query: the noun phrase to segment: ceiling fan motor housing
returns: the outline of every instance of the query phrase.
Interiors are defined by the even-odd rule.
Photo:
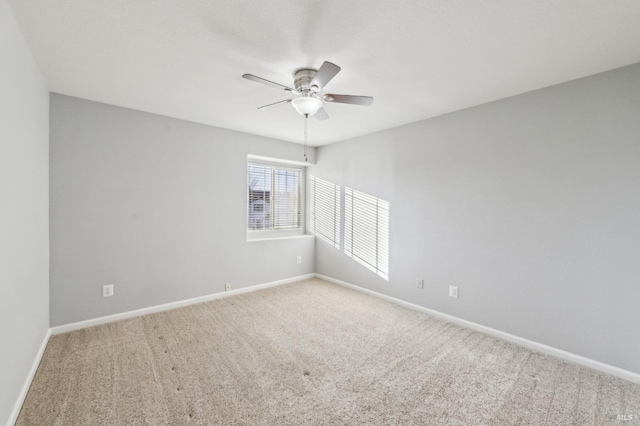
[[[294,85],[296,92],[302,94],[306,94],[310,92],[314,93],[317,92],[319,88],[317,86],[311,87],[311,82],[316,75],[318,70],[310,69],[301,69],[294,74]]]

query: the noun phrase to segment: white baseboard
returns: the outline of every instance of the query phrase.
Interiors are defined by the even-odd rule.
[[[315,274],[316,277],[324,280],[368,294],[397,304],[412,309],[417,310],[437,318],[471,329],[502,339],[539,352],[553,356],[587,367],[636,383],[640,384],[640,374],[616,367],[556,348],[488,327],[434,310],[380,293],[352,284],[320,274]]]
[[[48,329],[37,353],[16,401],[13,409],[7,421],[7,426],[13,426],[17,420],[21,409],[38,368],[45,351],[48,342],[51,335],[51,329]]]
[[[91,319],[73,323],[57,326],[51,328],[51,334],[54,335],[121,320],[164,311],[186,306],[196,304],[258,290],[312,278],[314,278],[316,274],[307,274],[277,281],[255,285],[225,292],[211,294],[194,298],[149,307],[102,317]]]

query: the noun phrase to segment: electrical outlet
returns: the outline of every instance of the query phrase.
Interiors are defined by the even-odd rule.
[[[424,289],[424,280],[420,279],[418,279],[417,282],[417,288],[420,289]]]
[[[114,295],[114,285],[112,284],[108,284],[110,285],[103,285],[103,297],[109,297]]]
[[[297,264],[301,264],[302,262],[302,258],[303,257],[299,256],[297,258]]]
[[[226,284],[225,282],[225,291],[230,291],[231,289],[231,283],[227,282]]]
[[[458,298],[458,287],[456,286],[449,286],[449,296],[454,298]]]

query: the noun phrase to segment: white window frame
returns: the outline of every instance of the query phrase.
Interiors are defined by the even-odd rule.
[[[246,176],[247,180],[245,201],[246,207],[246,216],[245,225],[247,241],[269,239],[294,237],[304,235],[304,196],[305,168],[292,165],[279,163],[275,161],[256,160],[249,157],[247,161],[247,167]],[[250,197],[249,174],[249,169],[251,165],[263,166],[271,168],[272,177],[271,182],[272,188],[270,192],[273,194],[273,189],[274,181],[273,176],[274,170],[281,170],[298,172],[298,180],[297,189],[298,225],[294,228],[272,229],[249,229],[250,213]],[[274,205],[270,202],[270,208],[273,212]]]

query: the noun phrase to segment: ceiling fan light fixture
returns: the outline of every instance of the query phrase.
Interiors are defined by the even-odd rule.
[[[304,96],[292,100],[291,103],[295,109],[298,113],[304,116],[313,116],[322,106],[322,101],[314,97]]]

